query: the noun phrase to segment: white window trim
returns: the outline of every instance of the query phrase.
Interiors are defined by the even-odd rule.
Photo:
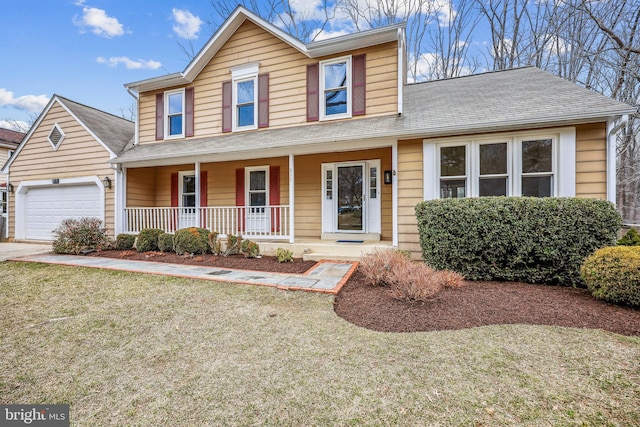
[[[575,127],[568,127],[543,130],[512,133],[500,133],[488,135],[431,139],[423,139],[423,194],[424,200],[440,199],[440,147],[467,145],[467,197],[478,197],[479,191],[479,145],[494,143],[507,142],[508,158],[508,194],[512,196],[521,196],[521,172],[522,168],[521,149],[522,140],[551,139],[553,158],[552,162],[553,190],[552,197],[576,197],[576,134]]]
[[[342,57],[324,61],[320,61],[319,66],[319,116],[320,121],[334,120],[352,117],[352,55],[348,55]],[[325,94],[325,75],[324,70],[326,65],[336,64],[346,62],[346,80],[347,102],[347,113],[339,114],[326,115]]]
[[[180,89],[167,91],[164,94],[164,130],[165,140],[184,138],[185,136],[185,118],[186,120],[185,111],[185,92],[184,88]],[[170,135],[169,110],[169,97],[176,94],[181,94],[182,111],[181,132],[180,134]]]
[[[247,167],[245,169],[245,205],[248,209],[250,206],[250,172],[261,171],[265,171],[265,193],[266,197],[265,202],[265,206],[270,206],[270,165],[265,165],[261,166]]]
[[[181,171],[178,173],[179,177],[178,176],[179,181],[178,185],[179,189],[178,195],[179,199],[178,200],[178,204],[180,208],[185,208],[185,206],[183,206],[183,180],[185,176],[193,176],[195,180],[196,176],[195,171],[191,170],[192,171]],[[197,187],[194,192],[194,195],[197,195]]]
[[[259,90],[258,85],[258,81],[259,63],[256,62],[234,67],[231,68],[232,78],[232,132],[254,130],[258,128],[258,94]],[[254,81],[254,95],[253,99],[254,109],[254,116],[253,125],[245,126],[238,126],[237,101],[237,84],[252,80]]]

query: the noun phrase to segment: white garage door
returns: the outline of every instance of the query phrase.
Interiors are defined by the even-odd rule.
[[[60,225],[63,219],[69,218],[94,217],[103,218],[100,188],[94,184],[83,185],[38,187],[30,188],[25,195],[25,238],[32,240],[53,240],[52,231]]]

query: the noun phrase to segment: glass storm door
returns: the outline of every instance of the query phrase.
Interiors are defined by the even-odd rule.
[[[364,203],[365,163],[358,164],[338,165],[336,169],[336,180],[337,194],[336,200],[337,230],[351,232],[364,232],[364,208],[366,204]]]
[[[179,228],[196,227],[196,186],[195,175],[191,173],[180,174],[180,205],[179,224]]]
[[[269,180],[268,173],[268,168],[252,169],[246,168],[247,178],[245,182],[247,182],[247,197],[248,205],[246,211],[246,223],[247,233],[268,233],[270,227],[269,214],[267,206],[268,196],[268,184]]]

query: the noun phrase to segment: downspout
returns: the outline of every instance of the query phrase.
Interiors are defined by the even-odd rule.
[[[607,144],[606,148],[607,170],[607,200],[616,205],[616,159],[617,139],[619,131],[628,123],[628,115],[623,115],[615,120],[607,120]]]
[[[136,100],[136,119],[134,123],[134,145],[138,145],[139,141],[139,98],[138,94],[134,92],[129,88],[127,87],[126,89],[129,94]]]

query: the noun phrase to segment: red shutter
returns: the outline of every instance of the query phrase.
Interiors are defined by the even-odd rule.
[[[156,96],[156,135],[155,139],[160,140],[164,139],[164,93],[157,93]]]
[[[226,81],[222,83],[222,132],[232,132],[232,81]]]
[[[366,114],[366,54],[352,56],[352,115],[355,116]]]
[[[238,232],[242,233],[244,229],[245,209],[243,208],[245,205],[245,173],[244,168],[237,168],[236,171],[236,207],[243,207],[238,210]]]
[[[194,88],[186,88],[185,91],[185,136],[190,137],[194,136]]]
[[[208,206],[208,176],[207,171],[201,171],[200,174],[200,207],[204,207]]]
[[[258,74],[258,128],[264,128],[269,126],[269,73]]]
[[[172,173],[171,176],[171,207],[179,207],[179,186],[178,173]]]
[[[269,206],[278,206],[280,203],[280,166],[270,166],[269,177]],[[279,209],[271,209],[271,225],[274,232],[279,230],[280,220],[280,213]]]
[[[307,65],[307,121],[319,121],[319,63]]]
[[[171,173],[171,207],[179,207],[179,177],[178,173]],[[178,222],[178,211],[176,208],[173,212],[171,219],[170,229],[175,232]]]

